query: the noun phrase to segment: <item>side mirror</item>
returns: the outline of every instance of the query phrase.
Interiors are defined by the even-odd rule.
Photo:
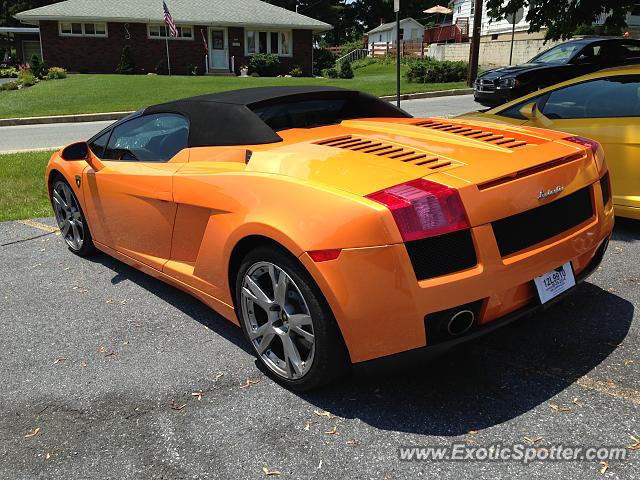
[[[532,102],[522,107],[519,111],[526,118],[533,123],[539,124],[545,127],[549,127],[553,122],[548,118],[539,110],[537,102]]]
[[[89,147],[87,142],[79,142],[70,145],[63,149],[61,156],[64,160],[71,161],[88,160],[89,156]]]

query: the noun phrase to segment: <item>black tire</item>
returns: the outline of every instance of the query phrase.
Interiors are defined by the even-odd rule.
[[[326,385],[342,376],[347,370],[349,363],[347,350],[334,317],[324,297],[308,272],[296,258],[283,249],[271,247],[258,247],[244,257],[237,274],[235,284],[236,311],[245,337],[259,362],[271,378],[290,389],[297,391],[307,391]],[[290,277],[303,297],[312,320],[315,349],[311,365],[301,378],[288,378],[278,373],[264,360],[251,340],[247,328],[248,321],[243,317],[243,284],[246,274],[254,265],[269,262],[278,267]]]
[[[86,257],[94,255],[97,251],[93,242],[89,227],[80,203],[72,187],[62,175],[56,175],[53,179],[51,183],[50,199],[61,234],[71,252],[82,257]],[[79,243],[69,240],[68,235],[64,236],[64,215],[69,215],[69,210],[62,214],[61,209],[56,207],[56,203],[54,199],[55,192],[65,188],[69,190],[66,190],[72,198],[71,212],[77,213],[82,224],[82,241]]]

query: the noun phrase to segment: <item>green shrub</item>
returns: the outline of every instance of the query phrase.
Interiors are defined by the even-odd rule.
[[[341,63],[339,73],[339,78],[344,79],[351,79],[355,76],[354,75],[351,63],[348,59],[346,59]]]
[[[8,82],[0,85],[0,90],[17,90],[19,87],[17,82],[11,81],[13,82]]]
[[[23,87],[29,87],[34,85],[37,81],[36,77],[33,74],[30,69],[23,68],[20,72],[18,78],[17,83]]]
[[[414,83],[437,83],[458,82],[463,81],[467,78],[468,68],[468,63],[461,61],[440,61],[429,59],[425,59],[409,63],[406,75],[408,81]]]
[[[289,71],[289,75],[293,77],[302,77],[303,75],[303,71],[301,67],[297,65],[296,65]]]
[[[313,75],[320,75],[325,69],[329,69],[335,67],[336,56],[330,50],[323,48],[314,48],[313,53],[313,58],[314,62],[313,69]]]
[[[378,57],[374,57],[370,56],[371,57],[366,57],[352,62],[352,69],[355,70],[379,63],[382,64],[388,63],[383,59],[379,59]]]
[[[156,74],[161,75],[168,75],[169,73],[169,66],[167,58],[163,58],[156,64],[155,69]]]
[[[189,64],[187,67],[187,68],[189,75],[194,76],[198,76],[199,74],[199,68],[198,66],[193,64]]]
[[[261,76],[264,77],[275,77],[278,73],[280,62],[279,57],[274,54],[256,54],[250,58],[250,68]]]
[[[34,54],[31,58],[29,63],[30,69],[34,76],[38,76],[40,71],[41,65],[41,64],[39,56]]]
[[[136,68],[132,58],[130,46],[126,44],[123,48],[119,62],[116,68],[116,73],[123,74],[131,74],[135,73]]]
[[[340,46],[340,54],[338,55],[342,56],[346,55],[354,50],[359,49],[364,49],[365,47],[362,39],[358,39],[360,40],[353,40],[346,43]]]
[[[34,54],[31,58],[29,65],[31,72],[35,78],[43,78],[47,76],[48,68],[46,62],[41,62],[41,61],[38,55]]]
[[[63,79],[67,77],[67,72],[64,68],[58,67],[52,67],[48,69],[47,78],[51,80],[56,79]]]
[[[327,78],[336,79],[338,78],[338,72],[336,68],[332,67],[333,68],[328,68],[323,70],[322,72],[322,76]]]
[[[256,72],[252,72],[250,75],[251,77],[258,78],[260,77],[260,74]]]
[[[0,78],[17,78],[18,76],[18,70],[13,67],[9,67],[5,69],[0,69]]]

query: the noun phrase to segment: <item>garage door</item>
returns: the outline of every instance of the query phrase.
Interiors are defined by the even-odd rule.
[[[33,55],[37,55],[41,59],[41,54],[40,45],[38,41],[22,41],[23,51],[23,61],[28,62],[30,61]]]

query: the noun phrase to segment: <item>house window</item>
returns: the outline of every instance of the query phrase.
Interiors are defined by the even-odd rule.
[[[148,24],[148,38],[155,39],[166,39],[193,40],[193,27],[185,25],[177,25],[176,28],[178,33],[178,37],[171,37],[168,27],[164,24]]]
[[[291,31],[262,31],[246,30],[245,37],[246,54],[251,55],[259,53],[269,53],[281,56],[291,56]]]
[[[59,22],[59,34],[62,36],[74,36],[97,37],[108,37],[106,23],[91,23],[69,22]]]

